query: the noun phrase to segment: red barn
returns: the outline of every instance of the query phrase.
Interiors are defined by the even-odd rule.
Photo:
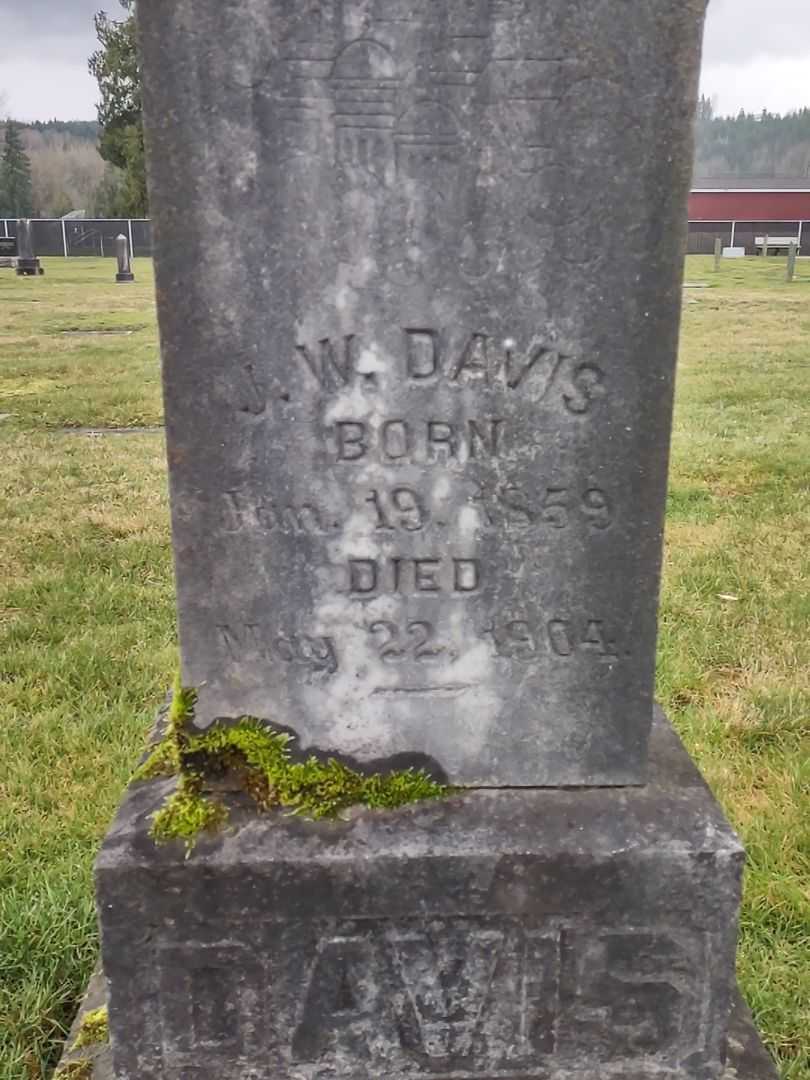
[[[713,252],[716,237],[720,236],[725,246],[745,247],[747,255],[757,254],[756,238],[766,236],[783,238],[792,237],[799,241],[801,254],[810,256],[810,177],[790,178],[751,178],[727,177],[695,178],[689,202],[689,235],[688,252],[692,254],[709,254]]]

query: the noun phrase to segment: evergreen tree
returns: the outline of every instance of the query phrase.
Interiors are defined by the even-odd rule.
[[[138,58],[133,0],[119,0],[127,13],[126,19],[115,21],[102,12],[95,17],[95,26],[100,48],[90,57],[89,70],[98,82],[101,98],[97,114],[102,131],[98,150],[104,159],[121,170],[124,175],[120,204],[123,216],[138,217],[147,215],[147,203],[140,72]]]
[[[736,116],[715,116],[709,99],[702,98],[699,104],[696,128],[696,176],[707,177],[734,174],[738,176],[765,177],[789,176],[810,178],[810,109],[806,108],[781,116],[764,109],[755,114],[740,110]]]
[[[30,162],[24,147],[20,126],[9,118],[6,125],[3,152],[0,161],[0,216],[13,218],[30,217],[33,213],[33,197]]]

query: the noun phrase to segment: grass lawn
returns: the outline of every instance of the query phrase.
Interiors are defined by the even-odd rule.
[[[161,408],[151,265],[138,260],[136,285],[115,286],[113,260],[50,260],[43,279],[22,279],[0,270],[0,846],[0,1080],[37,1080],[48,1075],[97,953],[90,877],[93,858],[176,664],[163,440],[159,430],[98,435],[87,428],[147,428],[160,423]],[[784,259],[731,261],[715,275],[712,258],[689,258],[686,278],[712,287],[686,290],[660,643],[659,694],[749,848],[740,963],[740,980],[786,1080],[810,1080],[810,262],[800,261],[797,283],[784,284]]]

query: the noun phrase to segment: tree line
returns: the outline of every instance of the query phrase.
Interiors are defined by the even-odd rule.
[[[2,151],[0,158],[0,216],[15,217],[37,215],[55,218],[78,208],[98,217],[144,217],[148,213],[140,78],[135,29],[134,0],[119,0],[124,16],[116,20],[101,12],[94,17],[98,46],[89,59],[89,69],[98,82],[100,98],[97,121],[39,122],[23,126],[9,120],[0,132]],[[810,177],[810,107],[781,116],[767,111],[717,117],[710,97],[700,97],[696,126],[696,176]]]
[[[695,175],[700,177],[727,176],[776,177],[810,177],[810,107],[782,115],[770,113],[766,110],[756,114],[743,111],[732,117],[716,116],[711,99],[703,95],[699,103],[696,127],[696,156]]]
[[[89,68],[99,84],[100,98],[98,121],[40,122],[23,125],[9,119],[0,129],[0,217],[60,217],[73,210],[83,210],[94,217],[143,217],[148,213],[146,185],[140,85],[134,19],[133,0],[119,0],[125,15],[118,21],[101,12],[94,17],[98,46],[89,60]]]

